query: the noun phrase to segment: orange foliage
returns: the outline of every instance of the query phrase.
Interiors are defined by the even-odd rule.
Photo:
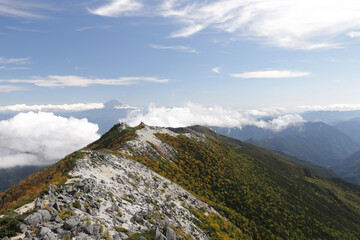
[[[0,212],[9,209],[22,202],[30,198],[35,197],[43,190],[47,188],[49,184],[57,185],[68,178],[68,174],[72,169],[75,165],[75,160],[81,157],[82,153],[78,152],[74,152],[63,159],[49,168],[46,169],[41,172],[38,172],[31,175],[26,179],[19,183],[19,184],[12,187],[8,190],[0,194]]]

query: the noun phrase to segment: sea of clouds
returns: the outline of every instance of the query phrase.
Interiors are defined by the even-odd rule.
[[[92,123],[85,119],[67,118],[58,116],[51,112],[22,112],[7,120],[0,121],[0,168],[29,165],[51,165],[65,156],[77,150],[98,139],[100,136],[97,132],[99,128],[96,123]],[[271,130],[276,131],[280,131],[285,129],[290,126],[299,125],[306,121],[299,115],[286,113],[286,109],[278,108],[239,111],[231,108],[226,108],[218,106],[209,107],[197,104],[188,103],[183,106],[177,107],[158,107],[151,103],[146,110],[135,109],[129,112],[126,118],[118,120],[124,122],[131,126],[135,126],[142,122],[148,125],[171,127],[182,127],[194,125],[214,126],[223,127],[236,127],[241,128],[249,125]]]
[[[258,118],[262,116],[277,115],[283,113],[284,109],[268,109],[258,110],[240,111],[229,108],[219,107],[221,106],[207,107],[196,104],[188,103],[184,106],[180,107],[157,107],[153,104],[150,104],[147,110],[142,111],[136,110],[129,112],[127,118],[119,119],[120,122],[125,122],[131,126],[135,126],[142,122],[148,125],[171,127],[182,127],[194,125],[199,125],[225,127],[241,127],[249,125],[256,126],[261,128],[270,129],[274,131],[280,131],[292,125],[298,125],[306,121],[298,114],[285,114],[266,120]]]
[[[8,120],[0,121],[0,168],[26,165],[49,165],[59,160],[68,154],[79,149],[96,140],[100,137],[97,133],[98,129],[97,124],[91,123],[86,119],[66,118],[57,116],[52,113],[42,112],[36,113],[32,112],[20,113]]]

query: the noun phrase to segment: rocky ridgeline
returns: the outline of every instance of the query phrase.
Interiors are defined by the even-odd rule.
[[[37,210],[26,217],[24,221],[17,227],[21,234],[12,239],[43,239],[47,240],[66,239],[126,239],[134,233],[152,232],[160,240],[170,240],[183,239],[185,235],[197,239],[210,239],[207,234],[194,223],[196,217],[190,209],[197,209],[206,214],[211,213],[216,213],[216,211],[179,186],[164,178],[149,169],[145,166],[131,159],[125,154],[113,154],[105,152],[85,150],[85,158],[77,160],[76,166],[71,173],[73,178],[69,179],[65,185],[60,187],[50,185],[47,192],[45,192],[32,203],[16,210],[20,213],[31,208]],[[133,140],[128,142],[120,152],[126,152],[130,145],[135,152],[157,155],[157,151],[149,151],[150,145],[155,145],[162,153],[162,157],[167,156],[170,160],[175,151],[171,147],[162,142],[154,136],[154,132],[176,134],[168,130],[146,127],[137,131],[137,137]]]

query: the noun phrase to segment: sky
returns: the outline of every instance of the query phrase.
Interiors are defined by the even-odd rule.
[[[205,106],[220,106],[238,109],[254,109],[272,107],[294,108],[300,106],[318,106],[340,104],[355,105],[360,103],[360,83],[358,79],[360,71],[360,2],[355,0],[334,1],[330,0],[311,1],[307,0],[227,0],[205,1],[156,0],[152,1],[138,0],[80,0],[76,1],[34,0],[0,0],[0,106],[4,107],[17,104],[37,105],[102,103],[112,99],[134,106],[148,106],[153,103],[160,107],[185,106],[188,102]]]
[[[298,113],[303,111],[334,110],[360,110],[360,13],[360,1],[356,0],[201,0],[197,1],[171,0],[0,0],[0,120],[0,168],[18,165],[47,165],[99,138],[97,124],[84,119],[59,117],[58,111],[80,111],[104,108],[107,101],[115,99],[122,103],[113,107],[130,110],[127,117],[119,120],[135,126],[142,121],[150,125],[177,127],[198,124],[213,126],[239,127],[249,125],[280,131],[290,125],[302,124],[304,120]],[[265,122],[261,117],[274,116]]]

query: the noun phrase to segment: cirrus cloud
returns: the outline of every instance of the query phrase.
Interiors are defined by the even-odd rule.
[[[100,109],[104,108],[104,104],[102,103],[78,103],[74,104],[66,104],[56,105],[52,104],[40,105],[34,105],[18,104],[6,106],[0,106],[0,112],[13,112],[34,111],[82,111],[94,109]]]
[[[80,76],[70,75],[64,75],[66,76],[58,75],[50,75],[46,77],[33,77],[29,79],[4,79],[0,80],[0,82],[14,83],[31,84],[42,87],[87,87],[93,85],[103,85],[112,86],[119,85],[123,86],[137,84],[141,82],[166,83],[170,80],[166,79],[161,79],[154,77],[130,77],[108,78],[109,79],[101,78],[89,78]]]
[[[9,85],[0,85],[0,92],[4,92],[9,93],[15,91],[19,91],[26,90],[26,88],[21,86]]]
[[[211,1],[203,0],[198,1],[182,0],[162,0],[155,2],[150,2],[143,0],[132,1],[126,0],[113,0],[108,3],[89,11],[94,14],[108,17],[131,16],[158,16],[174,20],[182,27],[169,35],[173,37],[188,37],[206,29],[211,29],[230,33],[242,38],[259,40],[265,43],[285,48],[306,49],[310,50],[320,48],[338,47],[342,43],[335,40],[338,36],[344,36],[348,33],[360,29],[360,2],[356,0],[332,1],[320,0],[316,1],[308,0],[293,0],[289,1],[279,0],[215,0]]]
[[[229,75],[232,77],[239,78],[291,78],[302,77],[310,75],[310,73],[308,72],[293,71],[285,70],[271,70],[267,71],[262,71],[246,72],[238,74],[238,73],[233,74]]]
[[[137,1],[133,0],[113,0],[108,4],[104,5],[94,9],[88,9],[89,12],[96,15],[111,17],[118,17],[118,16],[134,14],[143,8],[143,4]]]
[[[47,5],[36,0],[31,2],[30,1],[16,0],[1,0],[0,3],[0,16],[4,16],[8,17],[17,18],[39,19],[44,18],[44,16],[36,12],[40,9],[51,9]]]
[[[166,46],[154,44],[151,44],[150,47],[155,49],[168,50],[172,50],[181,52],[192,53],[197,53],[199,52],[195,49],[187,46]]]

